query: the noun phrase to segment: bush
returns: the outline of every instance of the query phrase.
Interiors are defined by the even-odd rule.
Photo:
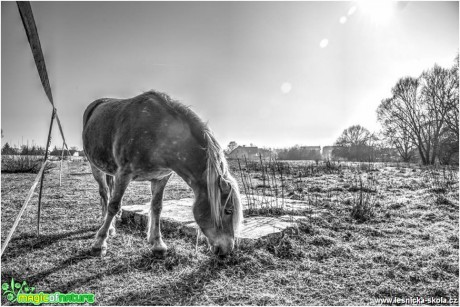
[[[363,187],[363,183],[360,177],[360,186],[359,191],[360,189],[359,195],[353,199],[353,205],[351,213],[351,217],[360,222],[365,222],[370,220],[375,215],[374,211],[376,200],[371,193],[365,191],[370,191],[369,187]]]
[[[364,222],[369,221],[373,216],[374,218],[374,204],[373,204],[364,198],[364,200],[361,196],[355,203],[352,208],[351,217],[358,221],[359,222]]]
[[[3,158],[1,164],[1,173],[30,173],[37,174],[42,166],[43,160],[42,158],[32,158],[28,156],[16,156],[18,157],[7,158]],[[51,169],[55,167],[53,164],[47,164],[44,171],[47,172]]]

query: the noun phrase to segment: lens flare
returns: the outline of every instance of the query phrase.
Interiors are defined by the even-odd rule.
[[[357,6],[353,6],[349,9],[348,14],[349,16],[353,15],[355,12],[357,8],[355,7]]]
[[[328,39],[324,38],[326,39],[322,39],[320,43],[320,47],[323,48],[325,48],[328,44],[329,43]]]
[[[281,85],[281,89],[282,93],[286,94],[290,92],[292,90],[292,86],[291,83],[287,82],[285,82]]]

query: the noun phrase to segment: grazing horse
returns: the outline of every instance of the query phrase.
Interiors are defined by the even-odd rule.
[[[114,231],[113,218],[120,211],[122,197],[130,181],[150,181],[152,194],[147,237],[149,243],[153,245],[154,256],[165,256],[167,248],[162,239],[160,228],[160,219],[164,189],[173,171],[179,175],[193,190],[195,197],[192,209],[194,217],[203,234],[207,237],[211,251],[217,255],[224,256],[233,250],[235,237],[242,222],[242,208],[237,182],[231,175],[222,150],[209,129],[193,111],[165,94],[153,91],[149,91],[132,98],[124,99],[103,98],[92,102],[85,111],[83,119],[83,140],[84,150],[91,165],[92,172],[99,185],[104,222],[97,234],[91,251],[95,255],[105,256],[107,250],[107,236]]]

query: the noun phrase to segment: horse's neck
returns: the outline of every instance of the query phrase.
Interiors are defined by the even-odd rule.
[[[178,152],[176,157],[172,158],[170,166],[194,191],[195,195],[203,193],[207,191],[207,169],[208,159],[206,158],[207,154],[207,149],[203,149],[203,145],[195,141],[193,145],[188,144],[188,145],[183,147],[185,152]]]
[[[173,167],[172,166],[172,170],[178,174],[187,184],[187,185],[191,187],[195,194],[200,193],[207,190],[206,177],[206,163],[196,163],[194,164],[186,164],[182,165],[180,164]]]

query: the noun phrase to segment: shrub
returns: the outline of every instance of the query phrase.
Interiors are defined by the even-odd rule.
[[[376,200],[373,195],[365,191],[370,191],[370,189],[365,187],[363,189],[363,183],[360,177],[360,191],[357,197],[354,198],[352,204],[353,205],[351,213],[351,217],[360,222],[365,222],[370,220],[375,215],[374,211]]]
[[[455,189],[455,186],[458,181],[458,172],[456,168],[452,167],[443,167],[441,168],[435,167],[428,169],[424,176],[424,181],[428,184],[429,188],[433,193],[442,194],[446,193],[451,190]]]
[[[32,158],[28,156],[16,156],[18,157],[7,158],[3,158],[1,164],[1,173],[32,173],[37,174],[42,166],[43,160],[42,158]],[[55,167],[53,164],[48,163],[44,171],[47,172],[51,169]]]

